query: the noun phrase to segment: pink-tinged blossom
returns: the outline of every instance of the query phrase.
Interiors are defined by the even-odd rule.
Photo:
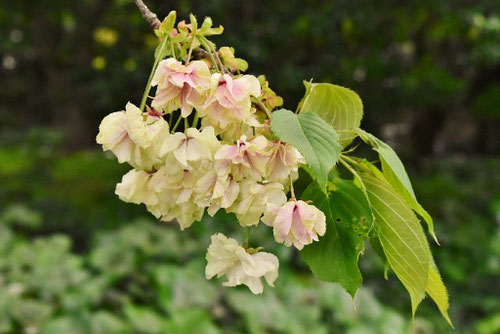
[[[223,132],[234,123],[245,123],[254,126],[259,126],[258,122],[253,115],[255,111],[251,106],[251,96],[259,97],[261,93],[260,84],[256,77],[249,75],[244,75],[234,80],[229,74],[212,73],[211,88],[209,94],[204,104],[200,109],[200,116],[204,117],[206,122]]]
[[[158,154],[159,150],[156,144],[160,142],[169,134],[169,128],[168,124],[162,117],[155,114],[143,114],[136,106],[129,102],[127,103],[125,111],[114,112],[105,117],[102,121],[99,127],[99,133],[96,138],[97,143],[101,144],[104,150],[111,150],[120,163],[127,162],[136,168],[149,170],[162,162]]]
[[[115,192],[119,197],[123,201],[137,204],[156,205],[159,203],[159,199],[150,182],[151,174],[141,170],[133,169],[123,176],[121,183],[117,183]]]
[[[164,167],[162,167],[152,175],[149,183],[149,187],[156,192],[159,199],[158,203],[152,205],[148,205],[147,208],[156,218],[162,221],[167,221],[177,220],[182,230],[188,228],[196,221],[200,220],[203,214],[205,208],[198,205],[195,199],[196,195],[195,190],[196,183],[200,176],[200,174],[196,169],[188,170],[181,165],[173,155],[168,155]]]
[[[176,159],[186,168],[192,168],[188,163],[204,159],[212,159],[213,155],[219,147],[220,143],[215,135],[212,127],[206,127],[201,132],[195,128],[188,128],[185,133],[179,132],[171,135],[165,139],[160,150],[160,154],[163,155],[172,152]]]
[[[195,201],[199,206],[208,207],[208,211],[209,215],[214,216],[217,211],[221,208],[229,208],[235,201],[239,193],[239,183],[235,181],[231,174],[220,174],[213,168],[205,172],[207,173],[199,178],[196,183],[196,190],[197,196]]]
[[[306,245],[318,240],[318,236],[324,236],[326,229],[326,219],[324,213],[314,206],[300,200],[298,201],[292,200],[281,206],[273,205],[269,205],[269,210],[261,220],[267,225],[273,227],[274,236],[277,243],[283,243],[288,247],[293,244],[296,248],[300,250]]]
[[[270,253],[253,251],[249,252],[239,245],[237,241],[227,237],[220,233],[211,236],[211,243],[206,254],[207,264],[205,271],[206,278],[210,279],[215,276],[220,277],[226,275],[228,280],[222,284],[225,286],[232,287],[243,284],[247,286],[253,294],[259,294],[263,292],[263,287],[262,278],[264,278],[270,287],[274,287],[274,283],[278,276],[279,262],[277,257]]]
[[[180,108],[182,117],[186,117],[190,115],[193,108],[197,108],[203,104],[205,99],[204,95],[210,87],[211,77],[209,69],[205,62],[201,61],[196,61],[190,62],[187,66],[173,58],[169,58],[160,62],[152,80],[152,86],[157,86],[157,91],[151,105],[156,109],[163,110],[170,112]]]
[[[296,148],[289,144],[278,141],[276,141],[271,144],[271,155],[267,166],[268,176],[269,180],[282,183],[289,182],[290,175],[295,180],[298,176],[298,172],[299,164],[306,164],[305,158],[302,155]]]
[[[271,204],[279,206],[285,203],[287,199],[285,194],[283,185],[277,182],[267,183],[269,182],[261,183],[251,179],[244,179],[240,184],[240,192],[236,201],[225,211],[235,213],[241,226],[249,226],[258,225],[258,224],[263,213],[267,211],[267,206]]]
[[[240,180],[245,177],[248,177],[260,181],[266,173],[266,168],[269,158],[269,152],[267,151],[268,141],[264,136],[258,136],[249,140],[244,135],[233,145],[223,145],[215,154],[216,164],[216,168],[218,171],[225,172],[231,170],[236,180]]]

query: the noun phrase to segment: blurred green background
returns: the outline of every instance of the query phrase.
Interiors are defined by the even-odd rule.
[[[155,36],[130,0],[15,0],[0,3],[0,269],[0,333],[405,333],[409,331],[410,303],[408,295],[393,274],[385,281],[381,264],[369,248],[360,261],[365,283],[353,303],[338,285],[322,283],[313,278],[296,251],[274,244],[270,230],[260,226],[252,237],[254,245],[261,244],[281,258],[280,276],[274,289],[267,288],[262,296],[252,296],[245,288],[229,289],[204,278],[205,252],[211,232],[222,231],[242,241],[243,236],[232,217],[207,218],[182,234],[175,224],[156,223],[143,207],[120,202],[114,194],[114,186],[128,169],[100,151],[94,140],[100,120],[108,113],[122,109],[127,101],[139,102],[154,58]],[[266,74],[273,89],[285,98],[285,106],[293,110],[303,93],[302,79],[330,82],[355,89],[364,101],[365,117],[362,126],[391,144],[406,163],[418,197],[434,218],[441,247],[431,246],[452,300],[450,314],[459,333],[500,333],[500,172],[500,6],[498,1],[308,1],[152,0],[147,2],[161,18],[174,8],[183,19],[192,11],[199,17],[211,16],[226,32],[213,40],[220,46],[235,46],[237,56],[248,60],[251,74]],[[441,333],[452,332],[430,300],[425,300],[418,311],[414,333]]]

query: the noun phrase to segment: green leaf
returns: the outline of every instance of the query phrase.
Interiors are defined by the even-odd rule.
[[[312,204],[325,213],[327,226],[325,235],[315,242],[304,247],[300,254],[316,277],[322,280],[330,282],[339,282],[347,292],[354,296],[357,290],[362,285],[362,278],[358,266],[359,255],[364,249],[363,239],[355,231],[354,226],[361,221],[367,225],[371,225],[371,214],[369,206],[362,192],[350,181],[338,179],[335,183],[335,189],[329,197],[322,193],[316,183],[312,183],[302,194],[302,200],[312,200]]]
[[[375,177],[367,173],[361,173],[361,177],[365,185],[377,226],[382,247],[392,269],[408,291],[412,302],[412,314],[414,315],[419,304],[424,297],[429,273],[429,263],[430,253],[425,235],[418,219],[405,201],[393,187],[386,181]]]
[[[282,109],[272,113],[271,126],[273,133],[281,140],[291,144],[297,148],[304,156],[310,168],[312,177],[316,179],[322,190],[326,193],[326,186],[328,173],[334,166],[338,160],[341,151],[341,147],[338,141],[338,135],[334,129],[317,115],[313,113],[307,112],[297,115],[288,110]]]
[[[453,324],[448,314],[449,303],[448,298],[448,294],[445,286],[442,280],[439,272],[431,255],[430,262],[429,273],[427,285],[426,290],[427,294],[431,297],[437,306],[443,316],[447,321],[452,328],[454,328]]]
[[[372,146],[375,151],[378,152],[381,161],[383,173],[386,179],[403,197],[413,210],[423,218],[427,224],[429,233],[439,245],[434,229],[433,219],[427,212],[418,202],[415,195],[409,178],[403,164],[393,149],[381,140],[369,133],[361,129],[356,129],[357,133],[363,141]]]
[[[222,25],[216,28],[212,28],[213,23],[211,18],[210,17],[206,17],[203,22],[201,27],[198,33],[204,36],[218,35],[222,34],[223,30],[223,29]]]
[[[196,34],[198,27],[198,23],[195,15],[191,14],[189,15],[190,21],[192,32],[194,34]]]
[[[332,174],[328,185],[329,195],[335,198],[330,198],[330,202],[335,204],[335,212],[334,210],[336,220],[340,219],[345,225],[346,223],[350,224],[355,232],[361,237],[367,237],[368,233],[372,230],[374,221],[373,217],[367,197],[361,189],[355,185],[353,181],[342,179]],[[348,218],[347,223],[345,218]]]
[[[176,21],[176,11],[171,11],[165,18],[161,23],[159,28],[154,30],[155,34],[160,38],[167,38],[173,29]]]
[[[377,235],[377,237],[371,238],[370,237],[369,242],[372,248],[378,256],[382,263],[384,268],[384,277],[387,281],[388,277],[389,263],[388,264],[387,258],[384,253],[380,240]]]
[[[306,95],[302,103],[300,112],[312,112],[317,114],[338,132],[340,144],[344,147],[350,144],[357,135],[355,129],[359,127],[363,114],[363,107],[362,102],[358,94],[351,90],[343,87],[327,83],[320,83],[316,84],[305,82],[306,90]]]

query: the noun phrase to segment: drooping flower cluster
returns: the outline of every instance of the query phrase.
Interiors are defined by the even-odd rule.
[[[235,214],[241,226],[257,226],[261,220],[273,228],[276,241],[300,249],[325,233],[325,217],[316,207],[293,198],[287,203],[287,193],[298,176],[298,168],[306,161],[296,148],[275,138],[270,130],[269,115],[272,109],[282,104],[282,100],[269,87],[265,78],[233,73],[245,67],[246,62],[234,57],[230,48],[218,51],[228,66],[226,72],[213,60],[218,58],[189,61],[189,55],[181,61],[173,57],[159,61],[151,81],[151,87],[156,87],[156,92],[145,112],[129,102],[124,110],[112,113],[104,118],[96,141],[115,155],[120,163],[127,162],[133,167],[116,186],[116,194],[124,201],[143,205],[157,218],[163,221],[176,220],[183,230],[201,219],[205,212],[212,216],[221,209]],[[246,284],[253,293],[262,293],[262,276],[272,286],[278,275],[278,259],[271,254],[240,246],[235,240],[216,233],[208,250],[206,277],[227,275],[228,280],[224,285],[231,286]],[[183,32],[188,39],[193,33],[190,27]]]
[[[258,294],[263,292],[262,276],[270,286],[274,286],[274,282],[278,276],[278,269],[279,265],[278,258],[274,255],[269,253],[250,250],[250,253],[235,240],[227,237],[219,232],[211,237],[212,242],[208,249],[207,255],[206,278],[210,279],[215,276],[219,277],[226,275],[228,280],[222,285],[232,287],[242,284],[247,285],[254,294]]]

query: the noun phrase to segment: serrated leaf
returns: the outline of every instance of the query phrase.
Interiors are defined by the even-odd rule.
[[[418,219],[405,201],[393,187],[385,180],[378,179],[366,173],[360,173],[364,182],[378,229],[380,241],[390,266],[408,291],[411,297],[413,317],[419,304],[425,296],[425,292],[429,273],[429,263],[430,253],[425,235]]]
[[[429,233],[439,245],[434,229],[433,219],[427,212],[418,202],[415,195],[409,178],[403,164],[394,150],[384,142],[371,134],[359,128],[356,130],[361,139],[372,147],[379,155],[381,161],[383,173],[386,179],[403,197],[413,210],[425,220],[427,224]]]
[[[453,324],[448,314],[449,303],[448,298],[448,294],[445,286],[441,278],[439,271],[432,257],[432,255],[430,259],[429,273],[427,285],[426,290],[427,294],[431,297],[437,306],[443,316],[447,321],[452,328],[454,328]]]
[[[291,144],[299,150],[305,158],[310,168],[312,177],[316,179],[322,191],[326,193],[326,186],[328,174],[338,160],[341,151],[341,147],[338,141],[338,136],[335,130],[317,115],[313,113],[307,112],[297,115],[288,110],[281,109],[272,113],[271,126],[272,132],[281,140]]]
[[[346,291],[354,297],[355,293],[362,283],[362,278],[358,266],[358,258],[364,247],[363,240],[353,228],[361,221],[369,225],[371,224],[371,213],[366,198],[363,202],[364,195],[351,181],[340,180],[335,183],[336,188],[329,197],[322,193],[316,183],[312,183],[301,196],[303,200],[309,200],[317,207],[325,213],[327,226],[325,235],[318,241],[304,247],[300,254],[315,276],[324,281],[340,283]]]
[[[382,263],[384,268],[384,277],[387,281],[388,277],[389,263],[388,264],[387,258],[384,253],[380,240],[377,235],[377,237],[371,238],[370,237],[369,242],[372,248],[378,256]]]
[[[329,124],[332,125],[339,135],[339,140],[342,147],[347,147],[357,135],[355,129],[359,127],[363,114],[363,104],[358,94],[347,88],[327,83],[320,83],[316,84],[307,82],[304,82],[307,95],[303,101],[301,107],[301,112],[312,112],[317,114]]]

